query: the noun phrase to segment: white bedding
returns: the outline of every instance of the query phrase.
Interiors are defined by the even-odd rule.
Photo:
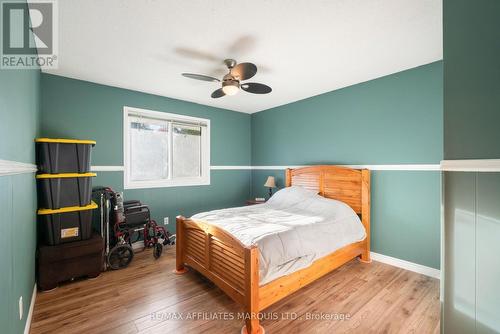
[[[200,220],[215,225],[227,231],[247,246],[256,244],[260,251],[260,285],[307,267],[315,260],[329,254],[346,245],[363,240],[366,236],[365,229],[356,213],[346,204],[342,202],[322,197],[308,190],[298,187],[288,187],[277,192],[269,201],[264,204],[210,211],[194,215],[191,219]]]

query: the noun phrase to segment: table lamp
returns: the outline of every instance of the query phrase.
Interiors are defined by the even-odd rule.
[[[264,186],[269,188],[269,199],[272,195],[272,189],[275,188],[276,188],[275,177],[273,176],[268,176],[268,177],[264,185]]]

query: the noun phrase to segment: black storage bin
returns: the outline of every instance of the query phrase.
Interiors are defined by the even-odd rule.
[[[67,174],[40,174],[36,176],[38,191],[38,204],[40,208],[51,209],[58,209],[62,207],[80,206],[80,207],[89,205],[91,203],[92,187],[92,177],[96,177],[96,173],[85,173],[83,174],[69,173]]]
[[[39,138],[35,140],[36,144],[36,157],[38,169],[40,173],[47,174],[74,173],[86,173],[90,171],[90,158],[91,148],[95,145],[96,141],[86,140],[60,139]]]
[[[84,207],[67,207],[55,210],[49,209],[42,209],[38,210],[39,224],[39,230],[43,238],[44,243],[48,245],[57,245],[63,243],[75,241],[85,240],[90,238],[92,234],[92,210],[97,208],[97,204],[93,202],[89,205]]]

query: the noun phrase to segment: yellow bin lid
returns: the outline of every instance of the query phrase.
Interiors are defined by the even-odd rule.
[[[43,138],[37,138],[36,137],[35,142],[40,143],[56,143],[75,144],[88,144],[95,145],[97,141],[89,140],[67,139],[63,139]]]
[[[63,178],[69,178],[88,177],[94,177],[98,174],[94,173],[63,173],[61,174],[40,174],[36,175],[37,180],[38,179],[44,179]]]
[[[89,205],[81,207],[77,206],[58,208],[60,209],[39,209],[37,213],[40,215],[56,214],[63,213],[79,211],[90,210],[96,209],[98,207],[96,203],[92,201]]]

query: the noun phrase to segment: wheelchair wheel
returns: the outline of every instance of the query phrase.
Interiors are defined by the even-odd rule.
[[[127,244],[119,244],[112,248],[109,253],[107,259],[110,268],[114,270],[120,269],[125,267],[129,265],[133,258],[134,254],[132,248]]]
[[[154,245],[153,254],[154,258],[157,259],[161,256],[163,249],[163,245],[161,243],[157,243]]]

